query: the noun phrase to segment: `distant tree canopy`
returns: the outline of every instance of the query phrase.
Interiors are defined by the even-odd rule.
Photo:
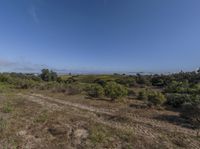
[[[48,69],[43,69],[41,75],[40,76],[43,81],[56,81],[58,77],[56,72],[53,71]]]

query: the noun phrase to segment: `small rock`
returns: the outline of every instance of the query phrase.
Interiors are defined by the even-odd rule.
[[[79,138],[84,139],[88,137],[88,131],[85,129],[77,129],[74,133],[75,138]]]

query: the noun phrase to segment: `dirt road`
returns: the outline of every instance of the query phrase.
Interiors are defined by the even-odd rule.
[[[185,136],[185,135],[193,137],[196,134],[194,130],[187,128],[182,127],[177,125],[153,119],[137,116],[133,116],[133,117],[126,115],[123,116],[123,119],[128,120],[124,122],[117,120],[118,116],[117,113],[121,112],[119,111],[118,111],[110,109],[99,108],[85,105],[82,105],[77,103],[73,103],[69,101],[54,98],[48,97],[38,94],[24,95],[26,94],[18,94],[18,95],[23,97],[32,102],[34,102],[40,105],[44,108],[48,110],[60,110],[68,108],[70,108],[76,111],[80,111],[81,110],[86,112],[90,114],[81,114],[81,112],[72,112],[75,114],[83,117],[92,119],[94,121],[105,125],[110,127],[127,131],[132,131],[137,135],[144,136],[152,139],[156,141],[160,137],[162,137],[160,132],[165,133],[178,133],[183,134],[180,136]],[[196,141],[191,141],[190,144],[192,148],[194,148],[198,149],[200,145],[200,143]]]

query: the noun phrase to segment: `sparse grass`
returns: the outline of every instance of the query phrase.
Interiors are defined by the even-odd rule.
[[[6,121],[2,118],[0,118],[0,131],[1,133],[6,129],[7,125]]]
[[[40,115],[35,118],[34,122],[37,123],[43,123],[47,121],[48,120],[48,116],[47,111],[43,111]]]
[[[8,102],[7,102],[3,105],[2,110],[2,112],[5,113],[9,113],[13,111],[13,109],[12,105]]]
[[[10,90],[12,87],[12,85],[5,83],[0,82],[0,93],[6,92]]]
[[[102,143],[106,143],[105,142],[111,135],[107,129],[101,125],[94,125],[91,129],[90,138],[89,136],[90,141],[94,144]]]

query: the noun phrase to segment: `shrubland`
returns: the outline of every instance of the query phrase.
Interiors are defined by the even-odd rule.
[[[110,75],[59,75],[55,72],[47,69],[43,69],[40,74],[34,74],[12,73],[0,73],[0,85],[1,83],[0,91],[3,90],[4,86],[8,86],[13,89],[32,90],[47,90],[56,93],[61,93],[69,95],[75,95],[80,94],[92,97],[93,98],[108,98],[113,101],[121,98],[128,99],[126,97],[130,96],[136,99],[141,100],[145,103],[151,106],[170,106],[179,109],[183,109],[186,111],[190,111],[190,108],[184,108],[186,104],[195,108],[200,101],[200,72],[183,72],[167,75],[159,74],[153,75],[143,75],[139,74],[135,75],[122,75],[118,74]],[[187,115],[185,111],[182,115]],[[199,111],[196,112],[200,115]]]
[[[146,117],[153,117],[150,112],[164,113],[162,116],[168,121],[177,121],[177,126],[180,121],[189,123],[197,132],[197,136],[199,136],[200,122],[200,72],[183,72],[167,75],[143,75],[139,74],[135,75],[116,74],[112,75],[75,75],[71,74],[67,75],[59,75],[55,72],[44,68],[40,74],[7,73],[0,73],[0,95],[5,93],[7,90],[20,92],[22,91],[26,92],[27,91],[43,93],[53,93],[48,95],[50,96],[55,93],[55,97],[70,97],[69,101],[77,102],[93,107],[110,108],[110,107],[117,111],[114,116],[97,114],[98,119],[111,121],[112,123],[116,121],[118,122],[129,123],[132,125],[132,115],[137,115],[137,112]],[[91,130],[90,138],[94,143],[103,142],[106,140],[109,135],[107,130],[101,132],[101,128],[95,128]],[[6,101],[0,105],[0,110],[4,115],[15,114],[16,106]],[[45,111],[37,114],[39,114],[33,121],[35,125],[48,122],[49,114]],[[7,125],[5,119],[0,119],[0,131],[3,131]],[[169,112],[179,111],[180,115],[176,114],[171,118]],[[135,106],[139,111],[131,108]],[[25,101],[24,106],[28,106]],[[165,109],[168,109],[164,111],[157,111]],[[121,102],[121,99],[127,102]],[[98,101],[93,100],[98,98]],[[27,113],[32,107],[29,110],[27,107]],[[67,107],[65,110],[69,110]],[[128,110],[128,116],[126,115]],[[166,117],[164,114],[167,113]],[[164,125],[165,129],[167,129]]]

